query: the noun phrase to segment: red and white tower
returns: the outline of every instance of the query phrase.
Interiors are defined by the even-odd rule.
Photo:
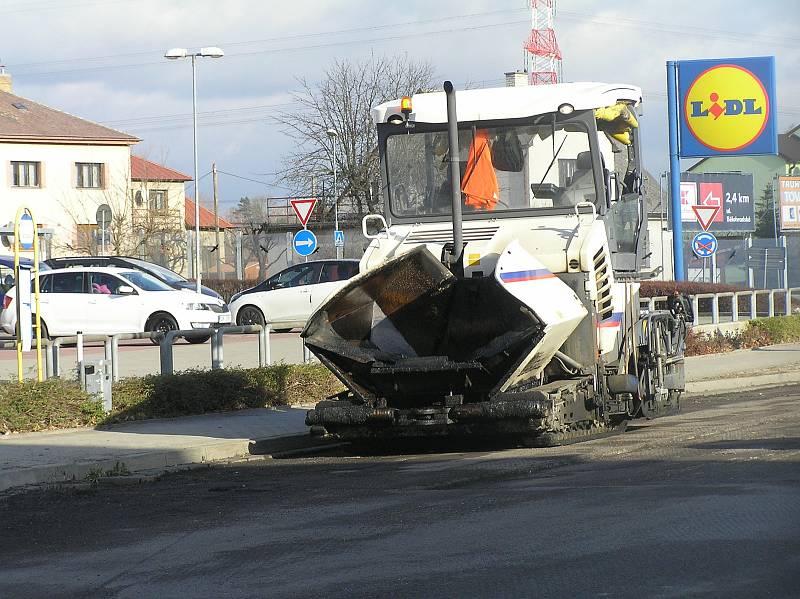
[[[526,64],[530,59],[530,65],[525,64],[530,73],[530,84],[535,85],[558,83],[561,77],[561,66],[562,56],[556,38],[554,27],[555,0],[529,0],[531,11],[531,34],[524,46],[526,53]]]

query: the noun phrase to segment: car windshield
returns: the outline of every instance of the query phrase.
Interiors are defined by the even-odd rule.
[[[148,274],[140,271],[125,271],[118,274],[139,288],[146,291],[175,291],[174,289],[163,282]]]
[[[580,122],[558,123],[555,115],[542,115],[532,124],[472,127],[465,125],[459,130],[459,146],[463,213],[511,211],[551,208],[572,208],[579,202],[596,202],[597,194],[593,173],[588,131]],[[451,210],[451,191],[448,156],[449,148],[447,131],[443,127],[441,131],[393,134],[387,138],[386,153],[391,213],[396,216],[403,217],[450,214]]]
[[[141,268],[153,273],[158,277],[170,284],[187,282],[187,279],[167,268],[157,264],[134,258],[127,258],[127,261],[136,267]]]

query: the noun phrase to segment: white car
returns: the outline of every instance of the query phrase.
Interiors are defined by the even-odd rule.
[[[223,300],[186,290],[176,290],[147,273],[131,269],[110,267],[73,267],[48,271],[39,275],[40,289],[40,313],[43,337],[69,336],[77,333],[106,335],[147,331],[206,329],[231,322],[231,313]],[[16,324],[15,287],[6,292],[3,302],[4,309],[0,317],[0,326],[6,333],[15,334]],[[208,340],[209,334],[186,337],[189,342],[198,343]]]
[[[276,332],[284,332],[304,325],[314,311],[323,303],[326,298],[346,284],[347,280],[359,273],[359,260],[319,260],[306,262],[289,267],[253,287],[235,295],[231,299],[230,308],[233,320],[239,325],[270,324]]]

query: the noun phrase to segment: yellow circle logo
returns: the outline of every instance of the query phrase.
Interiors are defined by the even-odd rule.
[[[687,91],[684,106],[684,115],[688,128],[698,141],[711,149],[719,151],[735,151],[748,146],[760,136],[767,124],[770,110],[768,95],[762,82],[749,70],[737,65],[724,64],[712,67],[703,72],[692,82]]]

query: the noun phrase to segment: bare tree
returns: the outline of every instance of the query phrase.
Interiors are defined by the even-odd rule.
[[[376,132],[370,113],[371,108],[385,101],[432,88],[433,68],[429,63],[416,63],[404,55],[397,57],[372,57],[369,61],[353,62],[346,60],[335,60],[320,83],[311,83],[304,79],[298,79],[302,90],[294,94],[297,110],[279,114],[278,119],[284,126],[287,134],[298,142],[298,150],[287,157],[280,179],[300,193],[307,193],[312,177],[321,178],[325,189],[333,189],[332,164],[334,142],[336,146],[338,185],[337,201],[342,209],[342,199],[346,198],[352,203],[347,208],[359,215],[380,210],[381,200],[375,185],[379,178]],[[326,130],[333,128],[339,133],[336,138],[328,137]],[[325,209],[329,218],[333,207],[333,203]]]
[[[243,231],[243,262],[245,266],[255,261],[259,267],[259,280],[266,278],[270,267],[286,253],[285,247],[275,253],[278,243],[269,226],[267,198],[255,198],[243,197],[231,212],[231,217],[234,221]]]
[[[186,235],[183,223],[184,202],[174,206],[165,206],[155,209],[148,204],[148,190],[150,182],[134,184],[127,178],[117,184],[103,190],[99,200],[91,203],[66,195],[59,203],[75,227],[75,236],[71,239],[61,239],[57,247],[72,253],[86,255],[97,255],[101,253],[103,240],[107,254],[141,257],[179,271],[186,265]],[[103,233],[99,226],[96,222],[95,213],[100,204],[107,204],[111,210],[112,216]]]

